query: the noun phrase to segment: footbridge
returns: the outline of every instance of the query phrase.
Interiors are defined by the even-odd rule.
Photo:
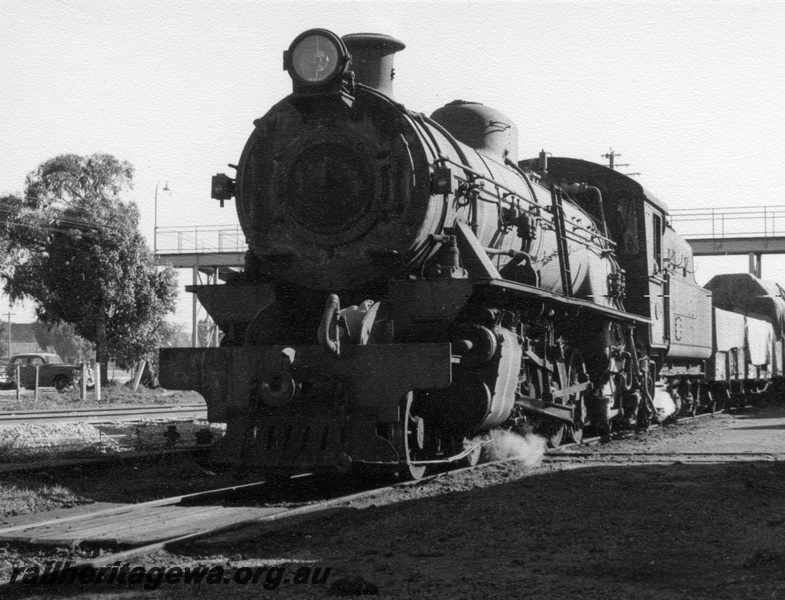
[[[785,204],[772,206],[743,206],[727,208],[700,208],[671,210],[671,222],[674,228],[688,240],[696,256],[747,255],[749,258],[749,272],[761,278],[761,259],[764,254],[785,254]]]
[[[773,206],[744,206],[728,208],[700,208],[671,210],[671,225],[691,243],[695,256],[748,255],[751,274],[761,277],[761,257],[765,254],[785,254],[785,205]],[[229,273],[243,268],[246,247],[245,238],[239,225],[157,227],[156,232],[157,264],[192,270],[193,285],[215,283],[225,280]],[[192,339],[193,346],[217,345],[219,337],[217,329],[208,322],[194,294],[193,298]]]
[[[217,283],[224,280],[233,271],[237,271],[243,267],[246,248],[245,237],[239,225],[159,227],[155,230],[156,263],[162,266],[167,265],[179,269],[188,269],[192,271],[192,285]],[[218,346],[220,333],[199,304],[196,294],[192,294],[192,330],[191,339],[193,347]]]

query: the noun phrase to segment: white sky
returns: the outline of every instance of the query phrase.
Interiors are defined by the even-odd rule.
[[[255,120],[292,88],[282,65],[282,53],[297,34],[311,27],[324,27],[337,33],[376,32],[391,34],[408,45],[396,58],[395,96],[410,109],[428,113],[454,99],[474,100],[497,108],[518,124],[520,158],[535,156],[539,150],[599,162],[612,146],[630,166],[621,170],[640,172],[639,181],[672,208],[785,204],[778,188],[785,158],[785,2],[586,2],[394,2],[382,0],[346,2],[198,1],[0,0],[0,80],[3,89],[0,116],[0,194],[22,191],[25,175],[45,160],[62,153],[111,153],[136,165],[136,186],[130,196],[142,210],[142,230],[152,242],[154,193],[157,182],[168,181],[173,195],[159,195],[158,226],[236,223],[232,202],[221,210],[210,197],[210,176],[237,161]],[[722,262],[724,271],[747,270],[747,257]],[[764,258],[764,276],[776,278],[778,257]],[[180,320],[188,322],[189,295],[184,293]],[[715,267],[700,261],[699,281]],[[191,283],[184,272],[180,283]]]

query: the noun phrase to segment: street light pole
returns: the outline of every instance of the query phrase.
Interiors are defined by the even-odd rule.
[[[157,261],[157,217],[158,197],[158,193],[161,180],[159,180],[156,185],[154,200],[155,198],[154,211],[154,257]],[[170,191],[170,188],[168,188],[168,181],[165,181],[165,184],[161,191]]]

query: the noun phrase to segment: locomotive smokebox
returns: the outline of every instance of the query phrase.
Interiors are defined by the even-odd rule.
[[[375,89],[394,100],[392,82],[394,75],[394,54],[405,48],[405,44],[390,36],[382,34],[366,33],[344,35],[342,39],[352,56],[351,68],[354,72],[356,82]]]

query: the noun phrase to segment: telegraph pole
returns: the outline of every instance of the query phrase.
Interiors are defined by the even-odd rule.
[[[12,313],[9,306],[9,310],[7,314],[8,318],[7,327],[8,325],[7,344],[7,356],[10,361],[11,355],[11,338],[12,340],[11,329],[12,324],[11,321],[11,317],[16,315]]]
[[[631,165],[629,163],[623,164],[619,164],[615,163],[615,158],[621,156],[621,154],[616,152],[611,148],[609,152],[600,156],[603,158],[607,158],[609,162],[608,167],[614,171],[617,167],[626,167]],[[624,175],[631,176],[638,176],[642,173],[638,172],[632,173],[624,173]]]
[[[619,153],[615,153],[611,147],[610,152],[600,156],[609,160],[609,168],[613,170],[617,167],[629,166],[629,164],[615,164],[615,158],[622,155]]]

